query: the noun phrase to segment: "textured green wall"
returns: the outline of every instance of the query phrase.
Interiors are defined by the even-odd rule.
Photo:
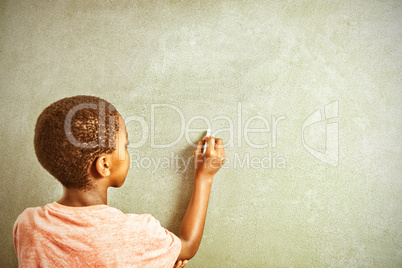
[[[126,183],[122,188],[109,190],[109,204],[127,212],[152,214],[171,230],[176,231],[187,204],[192,185],[192,169],[174,165],[175,159],[188,161],[193,149],[182,134],[190,132],[184,126],[206,129],[207,125],[199,116],[205,117],[225,141],[228,163],[217,175],[213,186],[204,236],[199,252],[187,267],[402,267],[402,175],[401,104],[402,14],[401,1],[160,1],[1,1],[0,10],[1,169],[1,267],[17,265],[12,240],[12,227],[17,215],[29,206],[39,206],[59,199],[62,188],[37,162],[33,148],[33,131],[37,116],[50,103],[66,96],[88,94],[102,97],[115,104],[128,123],[129,139],[134,144],[144,138],[144,145],[130,150],[132,162]],[[178,142],[167,148],[156,148],[151,143],[153,137],[155,144],[167,144],[178,138]],[[265,132],[244,133],[244,128],[264,128]],[[191,141],[201,137],[201,133],[190,133]],[[142,118],[146,127],[141,127],[138,118]],[[252,144],[267,145],[262,149]]]

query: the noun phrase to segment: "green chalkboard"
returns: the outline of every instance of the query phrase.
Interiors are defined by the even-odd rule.
[[[194,142],[203,137],[208,128],[225,142],[227,162],[214,179],[204,234],[200,249],[186,267],[402,267],[402,253],[401,100],[402,41],[401,37],[402,9],[400,1],[152,1],[0,1],[0,13],[1,167],[1,236],[0,267],[17,267],[17,259],[13,248],[12,227],[18,215],[27,207],[41,206],[61,198],[62,186],[41,167],[35,156],[33,145],[34,128],[37,117],[46,106],[64,97],[78,95],[95,95],[113,103],[125,119],[129,135],[131,164],[126,182],[120,189],[109,189],[108,204],[128,213],[150,213],[171,231],[177,232],[192,191],[193,168],[191,160]]]

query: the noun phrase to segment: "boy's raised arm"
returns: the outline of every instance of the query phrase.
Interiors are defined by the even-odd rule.
[[[209,197],[214,176],[219,169],[221,168],[225,161],[225,154],[222,140],[209,136],[198,142],[196,150],[194,151],[195,171],[194,186],[192,196],[189,204],[181,224],[179,235],[182,245],[181,251],[177,260],[189,260],[195,255],[201,242],[207,211]],[[202,147],[205,141],[208,149],[202,154]]]

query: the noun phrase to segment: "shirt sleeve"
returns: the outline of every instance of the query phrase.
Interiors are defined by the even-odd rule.
[[[136,226],[141,226],[141,240],[142,248],[141,250],[143,254],[142,257],[142,263],[144,267],[172,267],[176,261],[180,253],[181,249],[181,242],[179,238],[175,235],[166,229],[162,227],[159,221],[149,214],[138,215],[128,214],[129,217],[136,217],[137,222],[139,216],[142,224]]]

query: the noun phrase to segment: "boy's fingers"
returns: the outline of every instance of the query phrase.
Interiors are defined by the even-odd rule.
[[[201,140],[197,142],[197,144],[196,148],[194,152],[195,154],[202,153],[202,148],[204,144],[204,140]]]
[[[185,265],[189,262],[186,260],[182,261],[182,260],[178,261],[177,260],[175,267],[176,268],[181,268],[185,267]]]
[[[212,136],[208,136],[210,137],[206,137],[207,145],[207,149],[206,149],[209,154],[211,154],[215,147],[215,138]]]
[[[216,139],[215,149],[218,153],[218,157],[219,156],[224,158],[225,156],[224,146],[223,143],[222,139]]]
[[[219,149],[218,150],[223,148],[223,143],[222,139],[216,138],[215,141],[215,149]]]

